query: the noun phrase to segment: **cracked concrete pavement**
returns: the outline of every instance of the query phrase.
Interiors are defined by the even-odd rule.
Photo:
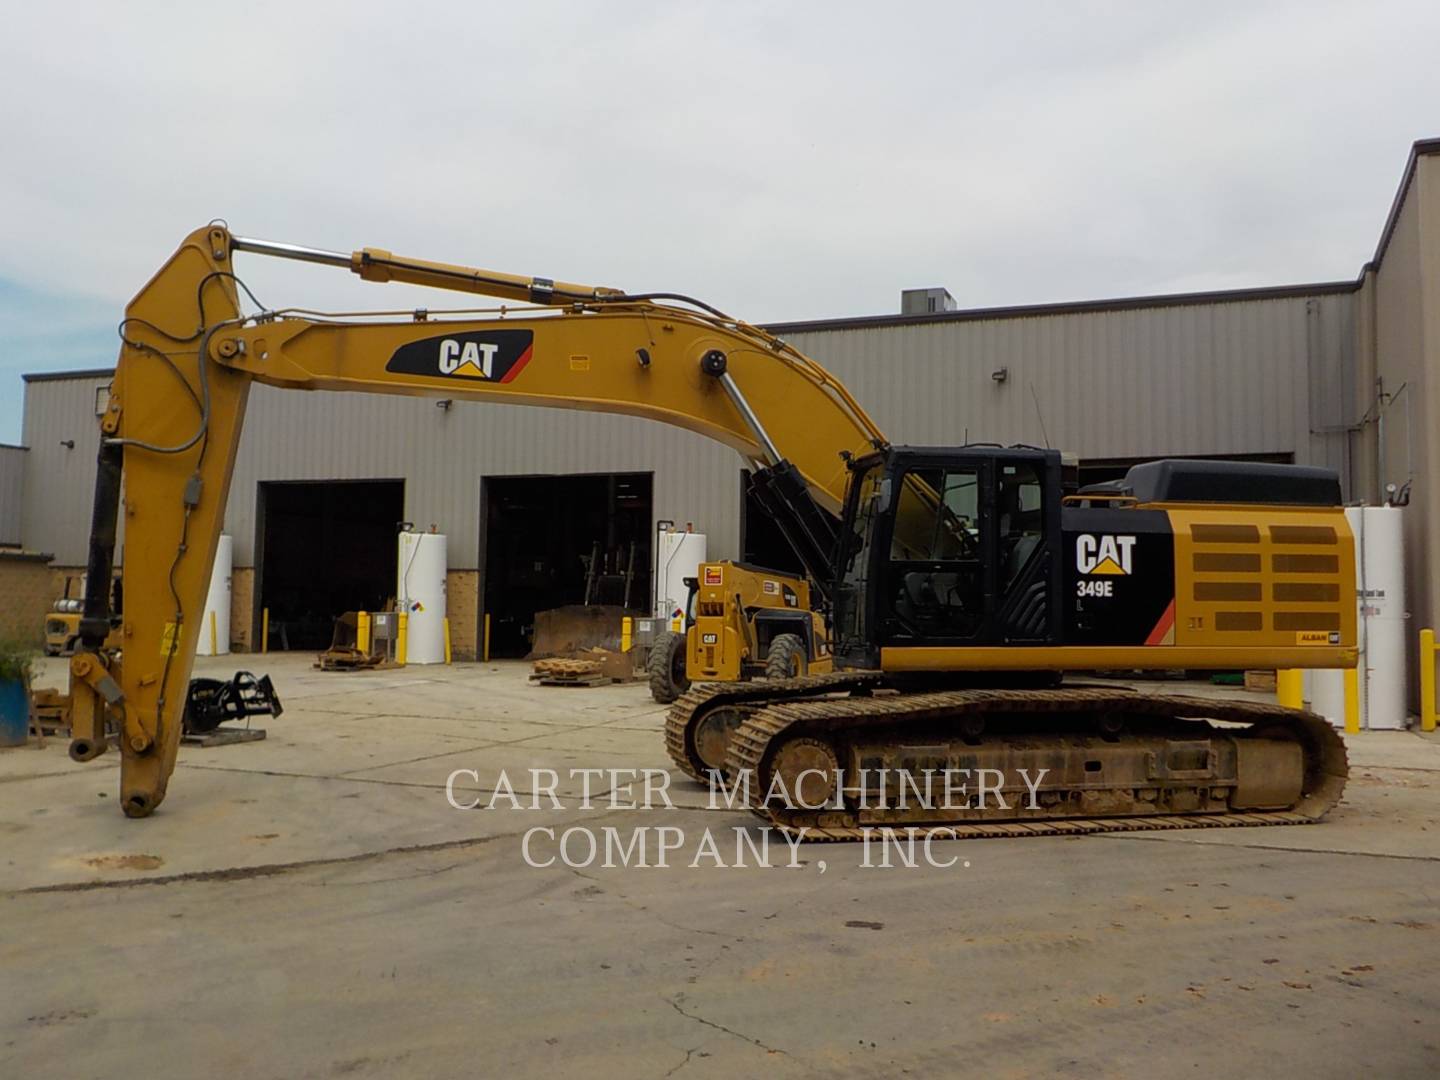
[[[576,690],[530,688],[518,663],[347,675],[311,672],[307,656],[202,659],[202,674],[245,666],[274,673],[288,707],[261,743],[184,751],[166,803],[151,820],[127,822],[115,807],[116,761],[70,764],[62,742],[0,753],[0,913],[0,1063],[6,1076],[110,1075],[141,1068],[154,1075],[318,1076],[467,1075],[633,1077],[1033,1075],[1194,1076],[1200,1071],[1433,1076],[1440,1059],[1433,1019],[1440,995],[1440,739],[1407,733],[1369,733],[1349,740],[1353,776],[1343,804],[1320,826],[954,842],[939,848],[961,860],[950,868],[864,868],[859,845],[806,845],[792,867],[786,846],[774,840],[770,867],[691,867],[693,839],[671,854],[668,868],[528,866],[520,842],[531,827],[666,827],[727,837],[750,822],[676,777],[674,810],[578,809],[579,782],[561,783],[562,809],[453,811],[443,790],[452,769],[473,769],[456,794],[487,799],[501,771],[663,768],[662,713],[639,684]]]

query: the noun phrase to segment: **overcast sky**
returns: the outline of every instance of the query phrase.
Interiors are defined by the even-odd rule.
[[[1440,134],[1440,5],[1430,2],[1130,4],[584,3],[136,3],[124,3],[6,4],[0,66],[0,443],[21,441],[21,372],[113,365],[122,306],[190,230],[221,216],[240,234],[344,250],[370,245],[422,257],[628,288],[687,292],[755,322],[894,312],[902,287],[947,285],[963,308],[1352,278],[1372,253],[1412,141]],[[399,307],[427,303],[415,289],[365,284],[340,271],[248,258],[236,266],[267,305]]]

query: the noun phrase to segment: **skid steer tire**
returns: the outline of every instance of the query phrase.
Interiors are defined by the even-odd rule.
[[[808,654],[804,641],[796,634],[780,634],[771,641],[766,661],[766,677],[770,679],[787,679],[801,677],[808,673]]]
[[[651,647],[647,661],[649,684],[652,697],[658,704],[670,704],[689,689],[690,682],[686,675],[686,635],[672,631],[664,631],[655,641]]]

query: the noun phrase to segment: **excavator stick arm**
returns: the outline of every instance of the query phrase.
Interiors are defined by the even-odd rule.
[[[127,816],[146,817],[163,800],[178,748],[192,665],[250,386],[254,382],[298,389],[359,391],[578,409],[632,415],[671,424],[723,442],[752,464],[789,465],[815,503],[835,513],[843,500],[848,471],[841,454],[860,455],[885,442],[879,431],[839,383],[813,362],[767,333],[701,306],[682,307],[600,288],[406,259],[370,248],[350,256],[238,238],[217,224],[193,232],[126,309],[119,360],[102,428],[81,647],[71,664],[74,714],[87,720],[70,745],[72,756],[84,760],[103,751],[107,718],[122,728],[121,804]],[[371,281],[395,280],[542,303],[536,308],[455,311],[439,319],[422,312],[393,312],[375,317],[331,316],[295,310],[242,314],[234,257],[238,250],[345,266]],[[108,587],[117,544],[124,541],[121,658],[100,651],[110,616]]]

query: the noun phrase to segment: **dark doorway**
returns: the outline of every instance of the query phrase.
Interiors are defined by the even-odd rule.
[[[257,504],[258,621],[264,608],[269,610],[269,642],[271,650],[320,650],[331,645],[334,618],[345,611],[381,610],[395,592],[396,527],[404,512],[404,480],[368,481],[260,482]]]
[[[742,493],[741,540],[742,561],[752,565],[805,577],[804,566],[772,516],[765,511],[751,493],[749,470],[742,470]]]
[[[490,615],[490,650],[492,657],[523,656],[530,651],[535,612],[585,603],[588,584],[590,603],[644,609],[649,605],[653,517],[652,510],[653,475],[649,473],[483,478],[481,496],[481,561],[484,568],[484,611]],[[594,558],[596,574],[587,580],[587,566]]]

